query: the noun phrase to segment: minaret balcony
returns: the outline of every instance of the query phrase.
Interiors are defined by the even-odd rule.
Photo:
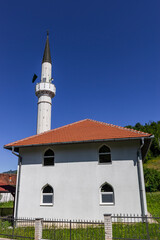
[[[35,90],[36,92],[36,96],[43,94],[48,94],[53,98],[55,96],[56,90],[55,85],[51,83],[43,82],[38,83],[36,84],[36,88]]]

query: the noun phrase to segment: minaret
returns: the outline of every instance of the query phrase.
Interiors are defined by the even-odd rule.
[[[42,62],[41,81],[41,82],[36,84],[36,95],[38,98],[38,105],[37,124],[37,134],[42,133],[46,131],[51,130],[51,113],[52,99],[55,95],[56,91],[55,85],[52,82],[52,67],[50,51],[49,44],[49,37],[47,32],[47,38],[44,53]]]

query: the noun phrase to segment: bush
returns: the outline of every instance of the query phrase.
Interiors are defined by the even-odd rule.
[[[5,229],[6,229],[11,226],[11,223],[8,221],[6,221],[0,220],[0,230]]]
[[[146,192],[153,192],[160,191],[160,172],[154,169],[144,168],[144,174],[145,184]]]
[[[6,216],[10,216],[13,215],[13,208],[0,208],[0,216],[2,217]]]
[[[0,208],[13,208],[14,204],[14,202],[13,201],[9,201],[7,202],[0,202]]]

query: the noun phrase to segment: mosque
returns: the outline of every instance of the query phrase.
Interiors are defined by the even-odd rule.
[[[41,81],[36,84],[36,95],[38,99],[37,134],[5,145],[4,148],[11,150],[19,158],[18,163],[16,193],[14,217],[18,218],[23,217],[57,218],[68,219],[98,220],[103,220],[103,215],[107,213],[116,214],[130,214],[147,215],[147,209],[143,170],[142,164],[150,145],[153,135],[126,128],[89,119],[81,120],[55,129],[51,129],[51,113],[52,99],[56,93],[56,89],[52,77],[52,64],[49,43],[49,36],[47,35],[46,43],[42,63]]]

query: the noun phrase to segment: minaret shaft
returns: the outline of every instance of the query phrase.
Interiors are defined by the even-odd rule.
[[[37,125],[37,134],[47,131],[51,129],[51,105],[52,107],[51,98],[52,97],[41,95],[38,100],[38,108]]]
[[[52,70],[52,66],[51,63],[47,62],[46,62],[42,63],[42,65],[41,78],[41,82],[51,82],[52,75],[51,77]]]
[[[54,85],[53,83],[52,85],[52,67],[50,54],[49,45],[48,34],[47,37],[45,49],[43,57],[42,65],[41,78],[41,82],[36,84],[36,95],[38,98],[38,105],[37,124],[37,134],[42,133],[46,131],[51,130],[51,113],[52,99],[55,95],[56,89]]]

